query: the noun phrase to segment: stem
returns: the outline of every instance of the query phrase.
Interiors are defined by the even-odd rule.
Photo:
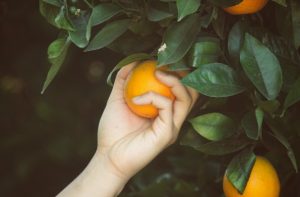
[[[88,6],[88,7],[92,9],[93,7],[93,6],[88,0],[84,0],[84,1]]]

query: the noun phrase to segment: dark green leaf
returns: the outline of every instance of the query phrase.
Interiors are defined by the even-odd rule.
[[[277,3],[282,6],[287,7],[286,0],[271,0]]]
[[[155,35],[143,36],[137,35],[131,32],[132,31],[127,31],[122,35],[106,47],[118,53],[120,53],[126,55],[130,55],[136,53],[147,52],[151,50],[159,45],[161,41],[161,37]]]
[[[192,125],[193,127],[200,135],[209,140],[216,141],[218,141],[228,137],[235,133],[237,128],[236,125],[232,119],[220,113],[211,113],[203,115],[202,115],[192,119],[189,121]]]
[[[51,25],[56,26],[57,26],[56,21],[55,23],[55,18],[56,18],[60,11],[60,7],[58,7],[54,5],[46,3],[42,0],[39,0],[39,9],[41,14]]]
[[[217,62],[219,57],[221,53],[220,43],[218,39],[213,37],[200,37],[195,43],[189,52],[188,55],[189,66],[196,67],[198,67],[205,64],[213,63]]]
[[[177,0],[176,3],[178,11],[178,21],[180,21],[185,17],[196,12],[200,6],[201,0],[184,0],[186,1],[181,0]]]
[[[45,81],[42,89],[41,94],[43,94],[46,89],[53,80],[54,78],[57,74],[63,63],[67,53],[69,47],[71,42],[70,41],[69,37],[64,37],[66,38],[59,38],[51,43],[48,48],[48,58],[51,64],[50,70],[49,70]]]
[[[300,101],[300,77],[299,77],[290,90],[284,102],[284,109],[286,109],[291,106]]]
[[[219,63],[211,63],[213,64],[208,64],[200,66],[199,68],[182,79],[182,83],[195,89],[202,94],[212,97],[226,97],[235,95],[240,93],[244,91],[245,89],[243,85],[240,81],[236,72],[232,68],[227,65]]]
[[[122,9],[118,6],[114,4],[110,3],[103,3],[105,4],[100,4],[94,7],[92,11],[91,18],[91,25],[93,26],[98,25],[108,20],[114,16],[122,11]]]
[[[183,137],[180,142],[181,145],[188,146],[193,148],[206,154],[213,155],[224,155],[232,153],[240,150],[249,145],[249,141],[247,139],[240,137],[235,136],[219,141],[208,142],[199,135],[194,131],[193,130],[189,130]]]
[[[230,31],[228,37],[228,52],[232,61],[236,64],[234,65],[239,65],[240,61],[240,51],[242,47],[243,42],[246,29],[246,25],[244,21],[240,20],[237,22],[236,22]]]
[[[169,18],[173,16],[173,14],[162,10],[159,10],[155,8],[150,7],[147,11],[147,17],[149,21],[154,21],[152,22],[160,21],[164,19]]]
[[[296,172],[298,172],[298,167],[296,158],[293,150],[288,140],[282,133],[282,132],[284,128],[281,127],[278,122],[274,120],[267,116],[266,117],[266,122],[269,127],[272,131],[274,135],[274,136],[287,150],[287,154],[290,159],[291,162]]]
[[[121,60],[114,68],[110,73],[107,79],[107,83],[112,86],[113,84],[111,78],[112,78],[112,74],[117,70],[123,67],[124,66],[129,64],[133,62],[144,60],[150,59],[152,58],[151,55],[143,53],[139,53],[137,54],[133,54]]]
[[[59,7],[63,6],[63,2],[60,0],[41,0],[44,2],[55,6]]]
[[[255,111],[253,111],[246,113],[242,120],[242,126],[246,133],[249,138],[254,140],[258,140],[261,135],[261,128],[262,126],[264,113],[263,112],[260,108],[256,108]]]
[[[80,15],[72,18],[73,19],[71,19],[75,28],[75,31],[69,31],[69,35],[71,39],[72,42],[80,48],[82,48],[86,47],[90,39],[91,35],[91,27],[90,12],[84,12],[82,11]]]
[[[243,1],[241,0],[208,0],[211,2],[216,5],[223,7],[228,7],[239,4],[239,3]]]
[[[55,18],[55,20],[54,18],[57,27],[63,29],[71,31],[74,31],[74,28],[72,24],[69,20],[67,16],[66,9],[64,6],[62,6],[59,13],[58,14]]]
[[[91,51],[103,48],[104,47],[105,47],[111,43],[116,39],[122,35],[127,29],[130,23],[130,20],[128,19],[124,19],[122,20],[115,21],[113,22],[108,24],[101,29],[91,41],[85,50],[86,51]]]
[[[280,64],[276,57],[270,50],[254,37],[247,33],[246,33],[243,47],[241,52],[240,57],[241,64],[247,76],[255,86],[268,100],[272,100],[276,98],[281,90],[282,84],[282,73],[281,69]]]
[[[300,2],[295,0],[291,0],[291,7],[290,5],[291,10],[292,20],[293,27],[293,31],[294,41],[296,48],[299,48],[300,44]]]
[[[198,14],[194,14],[185,18],[185,19],[178,23],[173,24],[166,32],[164,36],[163,43],[163,44],[159,50],[158,55],[158,63],[161,67],[161,65],[171,64],[179,61],[188,51],[192,45],[195,40],[198,33],[200,29],[200,18]]]
[[[256,156],[255,155],[251,150],[247,149],[243,151],[234,157],[229,164],[226,171],[225,175],[232,184],[238,191],[242,195],[244,191],[248,181],[251,172],[256,160]]]

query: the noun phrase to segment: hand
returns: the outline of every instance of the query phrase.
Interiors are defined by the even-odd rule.
[[[187,88],[182,85],[178,78],[172,75],[164,73],[160,71],[156,71],[156,76],[161,82],[170,87],[176,98],[175,102],[154,92],[149,92],[133,99],[136,104],[152,104],[159,109],[159,115],[154,119],[148,119],[140,117],[133,113],[128,107],[123,97],[124,85],[128,75],[136,63],[132,63],[124,67],[118,72],[113,89],[107,103],[106,107],[99,124],[98,137],[98,153],[101,159],[105,161],[115,175],[126,181],[145,166],[159,154],[163,150],[168,146],[175,142],[183,122],[197,99],[198,95],[196,91],[190,88]]]

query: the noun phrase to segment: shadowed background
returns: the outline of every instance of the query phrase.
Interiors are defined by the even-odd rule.
[[[84,167],[91,157],[96,147],[96,139],[97,125],[111,88],[105,82],[106,76],[120,57],[107,50],[103,50],[92,53],[85,54],[75,47],[70,50],[67,60],[58,76],[43,95],[39,94],[50,65],[47,60],[47,45],[56,38],[58,31],[45,21],[39,13],[38,8],[38,1],[34,0],[23,1],[13,0],[0,1],[0,37],[1,41],[0,48],[1,52],[0,75],[0,129],[1,133],[0,152],[1,161],[0,196],[53,196],[72,180]]]

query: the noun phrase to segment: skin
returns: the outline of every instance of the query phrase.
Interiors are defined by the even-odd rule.
[[[98,146],[96,152],[90,162],[80,175],[63,190],[58,196],[70,196],[74,197],[87,196],[95,196],[108,197],[117,196],[122,190],[128,180],[149,163],[162,151],[176,141],[180,129],[184,121],[199,96],[193,89],[184,87],[175,76],[158,71],[155,73],[158,80],[170,87],[176,98],[174,101],[153,92],[149,92],[140,96],[133,98],[133,102],[140,105],[147,104],[152,104],[159,109],[159,115],[154,119],[148,119],[137,116],[129,109],[124,99],[124,85],[127,77],[131,70],[137,63],[132,63],[122,68],[118,73],[110,96],[105,109],[100,120],[98,131]]]

